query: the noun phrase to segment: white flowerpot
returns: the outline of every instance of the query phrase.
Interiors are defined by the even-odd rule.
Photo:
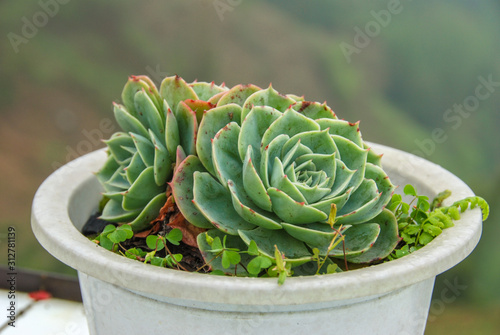
[[[32,228],[41,245],[61,261],[78,270],[84,303],[91,334],[260,334],[386,334],[422,334],[426,323],[435,276],[454,266],[465,258],[477,244],[481,234],[482,222],[480,209],[465,212],[452,228],[447,229],[427,246],[410,255],[394,261],[362,269],[329,275],[287,278],[284,285],[278,286],[276,278],[236,278],[184,272],[147,265],[110,252],[92,243],[79,232],[90,215],[97,209],[101,188],[93,173],[105,162],[105,151],[99,150],[71,162],[55,172],[41,185],[34,199],[32,213]],[[449,202],[473,195],[468,186],[453,174],[430,162],[399,150],[373,144],[374,151],[384,153],[383,164],[393,183],[400,186],[399,192],[406,183],[414,184],[418,191],[431,197],[447,188],[453,192]]]

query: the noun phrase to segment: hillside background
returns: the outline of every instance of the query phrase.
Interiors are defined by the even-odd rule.
[[[85,153],[102,147],[98,139],[112,135],[100,122],[112,118],[111,102],[119,100],[122,87],[130,74],[147,74],[158,84],[164,76],[178,74],[187,80],[224,82],[229,86],[241,83],[253,83],[266,88],[270,83],[280,92],[304,95],[308,100],[327,101],[340,117],[352,121],[361,120],[361,129],[365,139],[419,154],[455,173],[491,204],[492,214],[485,223],[482,239],[475,251],[460,265],[437,278],[427,334],[490,334],[500,334],[500,243],[496,240],[500,235],[500,192],[500,0],[449,0],[422,2],[401,0],[399,7],[391,7],[395,1],[364,1],[276,0],[96,1],[43,0],[39,1],[0,1],[0,233],[3,256],[8,225],[18,230],[18,265],[32,269],[75,274],[72,270],[53,258],[39,246],[30,229],[30,204],[37,187],[55,168]],[[444,305],[442,294],[452,282],[468,287]]]

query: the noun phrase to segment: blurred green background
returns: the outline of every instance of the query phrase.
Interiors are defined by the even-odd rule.
[[[30,204],[37,187],[54,169],[84,153],[103,147],[97,138],[111,136],[110,130],[101,123],[112,119],[111,102],[119,100],[122,87],[130,74],[147,74],[158,84],[164,76],[178,74],[187,80],[224,82],[229,86],[241,83],[253,83],[265,88],[271,83],[280,92],[304,95],[307,100],[327,101],[340,117],[352,121],[361,120],[361,129],[365,139],[419,154],[455,173],[491,204],[492,214],[485,224],[482,239],[475,251],[461,264],[437,278],[426,334],[500,334],[500,244],[496,239],[500,232],[498,212],[500,177],[500,0],[396,1],[211,0],[161,1],[97,1],[41,0],[41,1],[0,1],[0,174],[1,178],[0,229],[3,251],[8,226],[16,226],[18,266],[40,270],[75,274],[72,270],[56,260],[40,247],[30,230]],[[450,297],[450,285],[463,287]]]

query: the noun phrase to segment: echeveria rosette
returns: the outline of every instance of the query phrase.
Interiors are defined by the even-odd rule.
[[[108,200],[103,210],[101,218],[109,221],[130,223],[134,231],[139,231],[147,227],[151,221],[158,216],[159,211],[166,201],[165,191],[170,180],[177,160],[196,153],[195,142],[199,124],[205,111],[215,107],[217,100],[217,95],[228,90],[226,87],[204,82],[186,83],[182,78],[175,76],[164,78],[159,91],[151,80],[146,76],[131,76],[122,93],[123,104],[114,104],[115,119],[123,131],[113,134],[111,138],[105,141],[108,148],[108,159],[97,175],[105,191],[104,195]]]
[[[312,248],[318,248],[324,256],[337,229],[342,225],[345,238],[345,256],[350,262],[365,263],[386,257],[398,243],[397,223],[393,214],[384,208],[391,198],[394,187],[380,165],[380,156],[375,155],[362,140],[358,124],[340,120],[326,104],[305,101],[295,96],[278,94],[271,86],[263,91],[254,86],[239,85],[222,94],[216,108],[206,111],[200,125],[196,147],[198,156],[188,155],[178,167],[173,177],[172,186],[176,202],[184,216],[194,225],[212,229],[199,235],[198,244],[208,261],[212,258],[205,234],[212,236],[227,236],[231,244],[240,247],[255,241],[261,253],[273,258],[275,245],[295,266],[311,260]],[[333,203],[337,210],[334,228],[327,223]],[[336,257],[344,257],[344,248],[341,243],[328,255]]]

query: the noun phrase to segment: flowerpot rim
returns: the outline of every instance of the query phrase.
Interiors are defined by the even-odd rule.
[[[40,244],[50,253],[64,263],[79,271],[107,282],[147,295],[153,295],[188,301],[228,304],[275,305],[292,305],[360,298],[375,295],[382,295],[435,276],[449,269],[467,257],[479,241],[482,228],[482,215],[479,209],[466,211],[452,228],[446,229],[427,246],[403,258],[377,265],[336,274],[287,278],[284,285],[278,286],[276,278],[227,277],[185,272],[148,265],[110,252],[90,241],[75,228],[70,217],[72,207],[77,206],[74,196],[89,191],[87,185],[91,182],[98,185],[94,173],[100,169],[107,157],[103,148],[85,155],[63,166],[50,175],[41,185],[35,195],[32,207],[32,229]],[[471,189],[455,175],[438,165],[412,154],[379,144],[368,143],[376,152],[384,154],[382,164],[389,175],[396,174],[412,185],[416,180],[424,180],[430,197],[447,188],[453,192],[447,203],[474,195]],[[399,185],[399,190],[405,185]],[[91,191],[99,190],[95,187]]]

